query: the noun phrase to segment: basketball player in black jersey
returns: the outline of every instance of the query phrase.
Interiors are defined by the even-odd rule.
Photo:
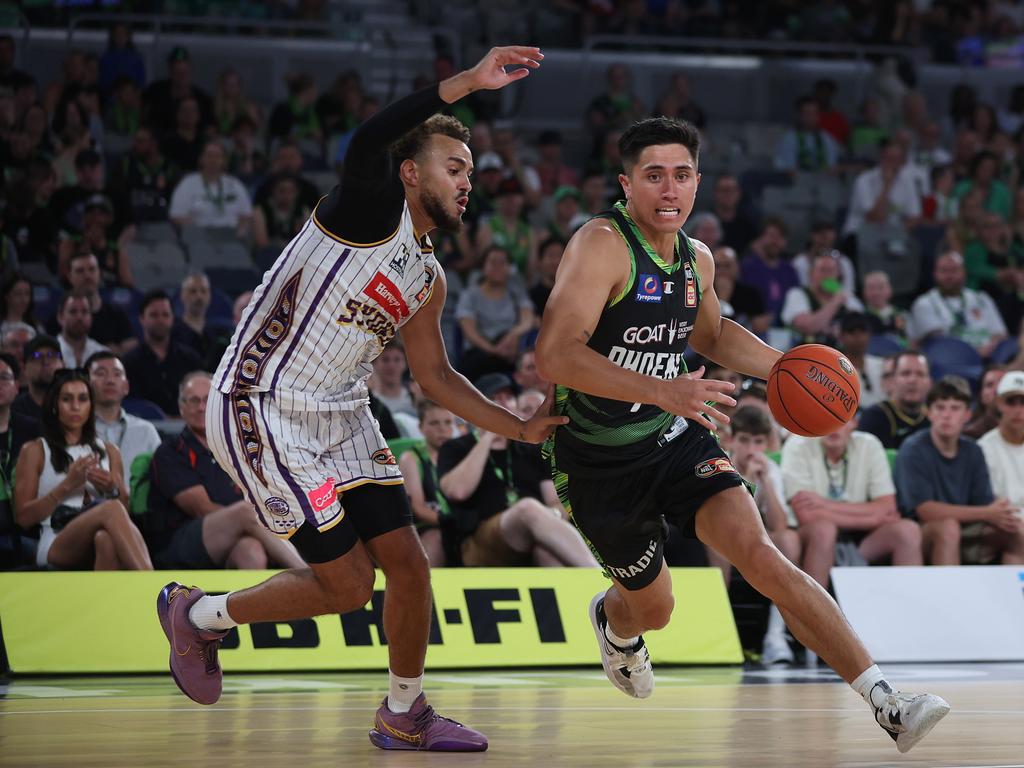
[[[750,494],[713,436],[713,421],[729,422],[714,404],[734,405],[731,383],[702,379],[703,367],[689,375],[681,358],[688,344],[705,358],[749,376],[765,379],[781,353],[730,320],[723,319],[714,289],[714,261],[706,245],[686,237],[681,229],[692,208],[698,184],[699,133],[691,124],[667,118],[650,118],[628,128],[621,137],[623,203],[587,223],[570,240],[544,315],[537,347],[537,365],[544,378],[558,383],[556,407],[569,421],[549,441],[555,484],[567,509],[605,567],[613,586],[593,599],[590,610],[606,673],[614,686],[639,699],[650,695],[655,681],[641,633],[667,625],[674,606],[670,577],[662,556],[667,519],[729,559],[753,586],[778,605],[791,631],[861,694],[902,753],[910,749],[950,710],[937,696],[894,692],[828,593],[774,548]]]

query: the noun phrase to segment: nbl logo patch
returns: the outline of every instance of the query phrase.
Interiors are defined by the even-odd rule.
[[[637,291],[635,295],[635,301],[643,303],[661,303],[663,294],[663,288],[661,280],[657,275],[649,274],[639,274],[637,282]]]
[[[728,459],[722,457],[706,461],[697,465],[695,469],[695,473],[698,478],[706,479],[718,474],[730,472],[736,474],[736,470]]]

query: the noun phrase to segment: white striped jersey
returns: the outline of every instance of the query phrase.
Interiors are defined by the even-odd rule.
[[[327,231],[313,215],[264,276],[240,322],[213,378],[220,392],[270,392],[280,409],[302,411],[351,411],[368,401],[367,379],[372,371],[371,364],[398,330],[430,298],[438,268],[428,237],[417,238],[406,203],[397,229],[388,239],[368,244],[351,243]]]

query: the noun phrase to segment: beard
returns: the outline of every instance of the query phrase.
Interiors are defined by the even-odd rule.
[[[450,213],[444,206],[439,196],[428,190],[424,190],[421,194],[421,202],[426,213],[437,228],[450,233],[458,233],[464,226],[460,215]]]

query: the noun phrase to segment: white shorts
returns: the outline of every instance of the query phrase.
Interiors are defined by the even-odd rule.
[[[206,415],[207,441],[211,451],[221,467],[243,490],[254,505],[263,524],[274,534],[289,536],[305,523],[310,523],[320,531],[328,530],[341,522],[346,513],[338,498],[342,492],[367,482],[391,485],[402,484],[402,476],[396,460],[381,434],[378,423],[365,405],[351,412],[281,411],[267,392],[225,394],[213,389],[210,394]]]

